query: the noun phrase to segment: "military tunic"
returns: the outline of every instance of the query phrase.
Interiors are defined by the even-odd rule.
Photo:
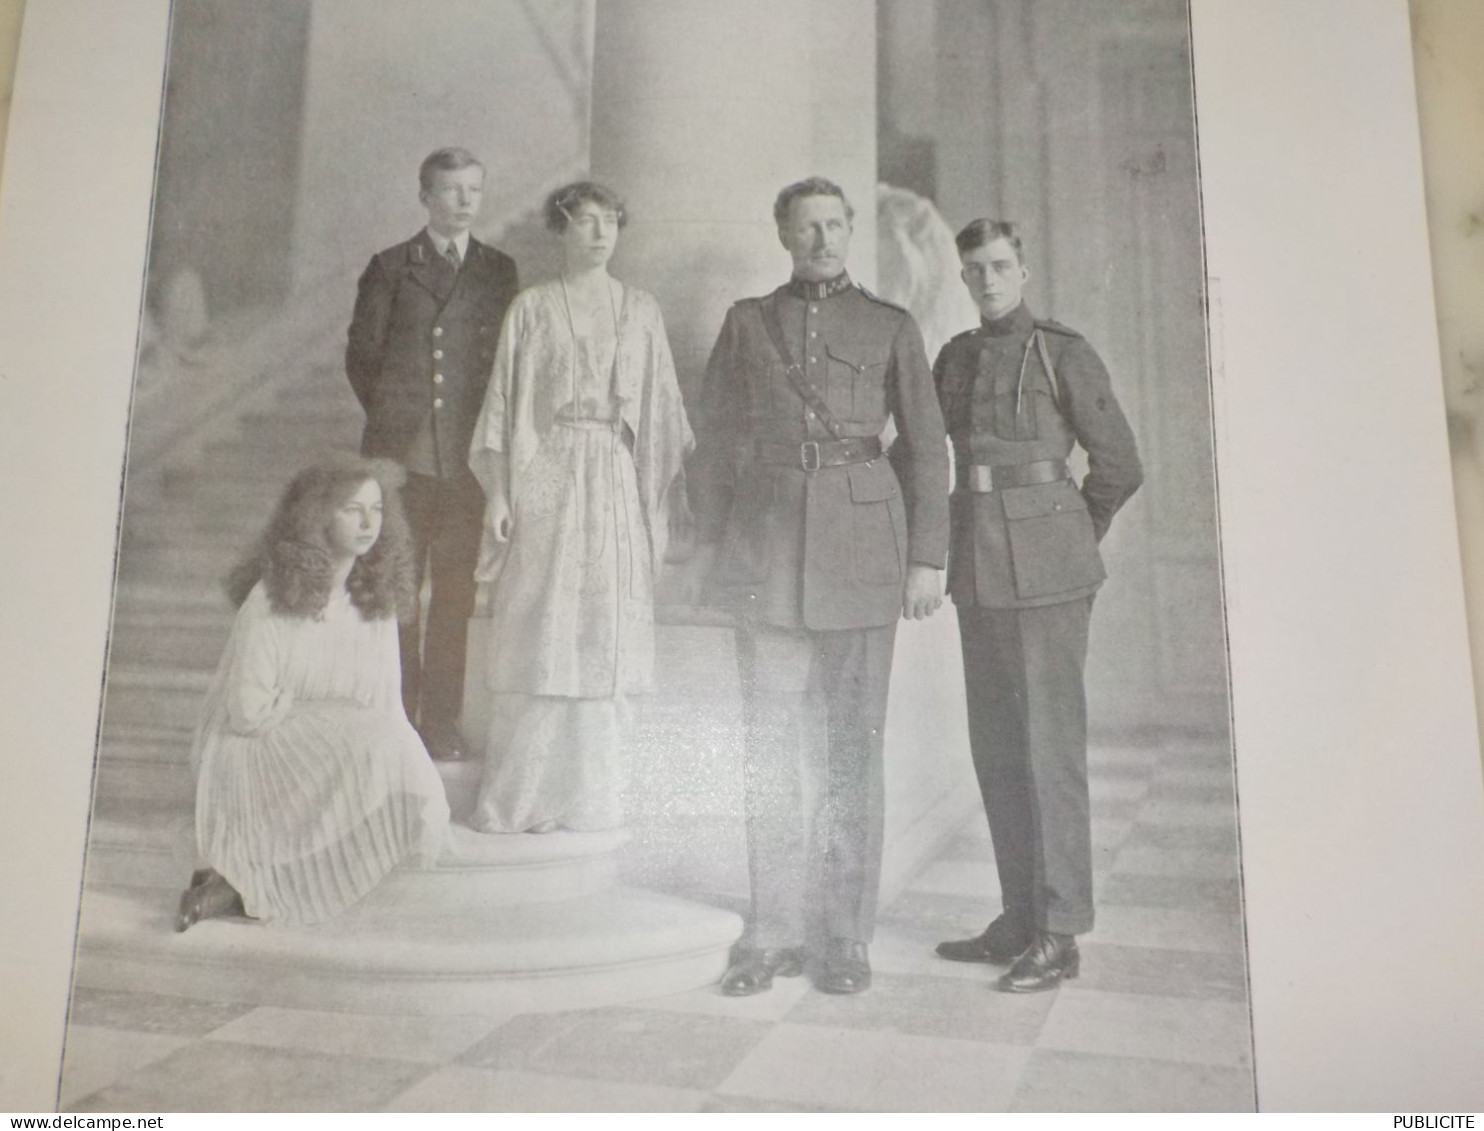
[[[947,455],[941,418],[919,330],[908,312],[865,293],[843,276],[832,283],[784,286],[764,298],[744,300],[730,308],[710,360],[696,423],[700,459],[691,483],[702,540],[719,545],[721,561],[712,578],[712,599],[743,616],[782,627],[836,630],[894,623],[900,614],[905,566],[909,561],[942,568],[947,552]],[[803,453],[794,464],[757,458],[757,443],[830,442],[833,435],[795,389],[763,323],[764,305],[775,309],[786,345],[848,438],[878,438],[891,418],[915,454],[902,465],[902,482],[885,458],[806,470]]]
[[[826,936],[868,943],[874,928],[883,831],[882,740],[895,627],[901,612],[907,563],[942,567],[947,549],[947,446],[921,336],[909,313],[869,295],[843,276],[824,283],[793,282],[760,299],[743,300],[729,311],[709,363],[695,426],[699,443],[690,483],[702,540],[718,548],[709,596],[738,616],[737,648],[745,721],[744,781],[752,894],[747,941],[761,947],[792,946]],[[788,361],[773,344],[763,316],[773,310],[786,348],[837,424],[833,432],[787,376]],[[899,474],[879,450],[879,437],[890,419],[911,442]],[[856,454],[830,465],[843,448]]]
[[[958,607],[967,694],[971,750],[989,823],[1005,913],[1021,928],[1077,935],[1093,925],[1084,671],[1092,597],[1106,575],[1097,546],[1116,512],[1143,481],[1135,440],[1100,359],[1083,337],[1057,323],[1037,320],[1023,304],[1010,314],[952,339],[935,364],[935,378],[956,460],[948,591]],[[1080,487],[1068,475],[1064,461],[1076,444],[1087,452],[1089,471]]]

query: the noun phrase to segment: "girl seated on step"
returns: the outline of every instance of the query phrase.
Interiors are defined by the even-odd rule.
[[[304,470],[289,484],[256,548],[228,579],[229,593],[240,611],[208,694],[191,753],[197,777],[196,832],[202,867],[181,899],[175,927],[182,932],[204,918],[235,913],[275,922],[310,923],[330,918],[358,901],[400,863],[432,864],[445,845],[449,813],[441,779],[405,713],[401,695],[397,621],[414,602],[409,536],[398,496],[403,472],[394,464],[338,454]]]

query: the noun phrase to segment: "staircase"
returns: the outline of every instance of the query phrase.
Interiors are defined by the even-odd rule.
[[[148,399],[137,406],[130,453],[150,456],[128,471],[120,537],[119,567],[75,975],[79,985],[291,1006],[414,1013],[542,1010],[613,1002],[694,988],[717,980],[742,926],[735,912],[619,884],[625,838],[616,834],[482,835],[456,825],[451,849],[431,871],[399,871],[356,908],[331,924],[297,928],[268,927],[245,919],[210,920],[179,936],[172,931],[173,910],[193,862],[193,780],[186,760],[203,693],[224,647],[233,617],[220,581],[263,527],[282,488],[295,471],[329,448],[356,448],[362,416],[339,368],[344,310],[316,322],[299,311],[239,340],[193,359],[210,385],[238,390],[208,422],[183,430],[165,446],[149,434]],[[478,765],[442,766],[456,822],[477,787]],[[676,712],[660,709],[656,724],[663,732]]]

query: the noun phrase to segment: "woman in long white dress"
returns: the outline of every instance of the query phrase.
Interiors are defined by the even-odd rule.
[[[633,722],[633,698],[650,690],[654,657],[653,592],[655,573],[664,560],[669,504],[683,497],[682,465],[694,441],[685,415],[659,305],[651,295],[613,279],[606,268],[626,219],[622,201],[602,185],[582,182],[556,190],[547,201],[547,224],[563,243],[564,269],[558,279],[531,287],[517,297],[507,314],[469,459],[487,497],[487,533],[478,578],[492,583],[488,682],[493,700],[485,769],[472,824],[489,832],[605,829],[622,824],[623,746]]]
[[[203,867],[181,899],[176,929],[185,930],[201,919],[237,911],[271,922],[311,923],[328,918],[357,902],[403,861],[431,865],[445,845],[449,815],[442,780],[402,709],[397,619],[414,598],[408,535],[397,492],[402,473],[396,465],[346,455],[331,458],[300,473],[289,486],[254,554],[235,571],[228,587],[241,608],[208,695],[191,754],[197,773],[196,832]]]

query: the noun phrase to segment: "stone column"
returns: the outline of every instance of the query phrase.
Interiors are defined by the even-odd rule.
[[[839,181],[858,208],[850,268],[867,285],[874,281],[875,85],[875,25],[873,0],[756,0],[744,5],[725,0],[599,0],[596,14],[591,138],[593,178],[612,184],[630,205],[631,219],[614,262],[615,274],[653,292],[661,302],[683,385],[692,392],[728,306],[739,297],[764,293],[788,278],[789,262],[776,237],[770,206],[779,187],[817,173]]]

